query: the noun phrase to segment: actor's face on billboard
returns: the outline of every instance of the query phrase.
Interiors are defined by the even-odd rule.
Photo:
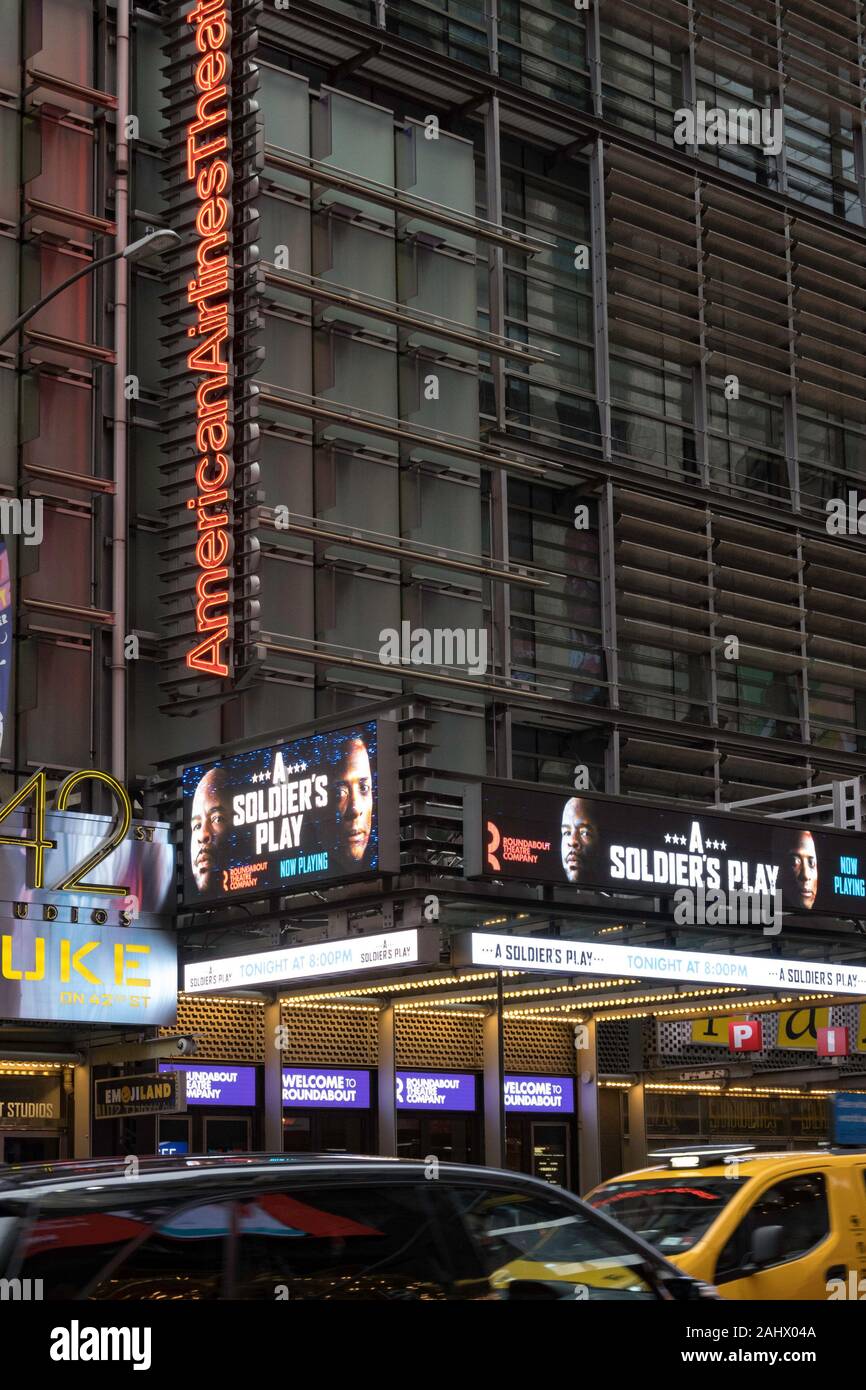
[[[212,891],[219,886],[218,878],[222,856],[229,828],[229,809],[225,775],[222,769],[213,768],[201,779],[194,794],[190,826],[190,862],[195,883],[199,892]]]
[[[816,848],[812,834],[805,830],[799,836],[793,848],[788,852],[785,862],[786,879],[785,894],[795,906],[803,910],[811,910],[815,904],[818,888],[818,870]]]
[[[364,742],[358,738],[349,744],[334,778],[334,789],[339,854],[347,865],[358,864],[364,859],[371,836],[373,800],[372,777],[369,756]]]
[[[597,849],[597,830],[588,805],[580,798],[574,797],[567,801],[563,809],[561,827],[561,858],[566,877],[570,883],[578,883],[594,857]]]

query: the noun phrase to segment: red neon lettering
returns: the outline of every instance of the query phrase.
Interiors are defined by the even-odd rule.
[[[199,91],[212,91],[223,79],[226,73],[226,58],[224,53],[218,49],[209,51],[202,58],[197,65],[195,73],[195,83]]]
[[[196,585],[198,600],[196,607],[196,624],[198,631],[202,632],[217,629],[225,628],[226,637],[220,640],[227,640],[227,619],[225,615],[209,613],[209,609],[223,607],[228,601],[228,588],[211,589],[208,593],[208,585],[213,586],[228,578],[229,570],[224,566],[204,571],[199,575]]]
[[[198,278],[187,282],[187,301],[197,315],[187,334],[195,341],[186,358],[188,372],[202,378],[196,384],[196,448],[199,454],[195,472],[196,493],[186,504],[196,515],[195,561],[199,571],[196,583],[195,626],[198,642],[185,654],[188,669],[223,678],[231,673],[231,598],[229,560],[233,550],[231,500],[228,488],[234,469],[230,455],[217,451],[229,448],[232,441],[231,324],[231,285],[232,203],[226,193],[231,188],[229,79],[231,70],[227,0],[199,0],[186,18],[195,29],[196,48],[202,54],[193,71],[197,96],[195,113],[186,130],[187,177],[194,182],[198,202],[196,258]]]
[[[229,476],[230,468],[229,462],[223,454],[219,453],[214,455],[213,464],[216,471],[214,476],[208,476],[206,472],[212,461],[206,456],[201,458],[196,469],[196,484],[202,492],[209,491],[216,488],[220,488]],[[209,500],[213,501],[217,500],[216,495],[212,494]]]
[[[224,529],[218,525],[208,529],[199,537],[196,547],[196,561],[204,569],[214,569],[222,564],[229,552],[229,539]]]
[[[211,332],[200,345],[189,354],[187,360],[187,366],[192,371],[213,373],[227,379],[228,373],[227,363],[220,358],[220,346],[229,336],[228,327],[224,326]]]

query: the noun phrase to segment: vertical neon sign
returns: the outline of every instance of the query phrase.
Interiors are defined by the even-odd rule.
[[[197,315],[186,334],[197,341],[186,357],[188,371],[200,377],[195,399],[196,492],[185,504],[197,514],[195,635],[198,642],[185,654],[188,669],[223,678],[232,673],[231,570],[232,551],[233,411],[232,366],[233,210],[231,198],[231,25],[229,0],[199,0],[186,18],[195,28],[195,43],[200,56],[193,71],[197,96],[194,118],[186,128],[186,169],[188,180],[196,182],[196,275],[187,285],[187,299]]]

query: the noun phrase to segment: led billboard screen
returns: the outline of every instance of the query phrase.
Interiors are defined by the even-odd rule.
[[[467,875],[669,897],[682,888],[730,893],[781,894],[783,906],[790,911],[866,916],[866,838],[852,832],[805,828],[786,823],[639,804],[581,793],[566,794],[486,782],[466,789],[464,833]]]
[[[398,866],[396,728],[389,721],[373,721],[228,756],[220,761],[189,765],[182,772],[183,830],[183,899],[187,906],[269,894],[299,892],[334,882],[394,871]]]

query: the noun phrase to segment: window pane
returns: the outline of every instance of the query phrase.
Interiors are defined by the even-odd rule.
[[[483,1268],[494,1291],[505,1292],[513,1282],[537,1281],[554,1286],[550,1296],[567,1296],[554,1290],[556,1285],[580,1286],[579,1297],[591,1299],[651,1299],[656,1297],[647,1263],[630,1245],[627,1239],[594,1222],[574,1206],[553,1196],[529,1196],[526,1191],[467,1186],[454,1191],[473,1241],[480,1251]]]
[[[355,1185],[350,1188],[297,1188],[291,1193],[272,1193],[239,1205],[239,1235],[238,1274],[233,1296],[246,1299],[339,1300],[443,1300],[453,1296],[447,1258],[423,1186],[415,1183],[384,1187]]]
[[[830,1228],[825,1179],[820,1173],[790,1178],[771,1187],[756,1200],[720,1255],[716,1271],[716,1281],[740,1277],[746,1272],[743,1267],[747,1264],[753,1235],[759,1229],[770,1226],[781,1226],[783,1231],[782,1250],[779,1263],[797,1259],[811,1249],[828,1235]]]
[[[221,1297],[225,1242],[230,1229],[231,1209],[230,1203],[209,1203],[174,1212],[164,1219],[158,1230],[117,1262],[116,1267],[103,1270],[96,1285],[89,1290],[87,1296],[97,1300],[135,1299],[140,1300],[215,1300]]]

